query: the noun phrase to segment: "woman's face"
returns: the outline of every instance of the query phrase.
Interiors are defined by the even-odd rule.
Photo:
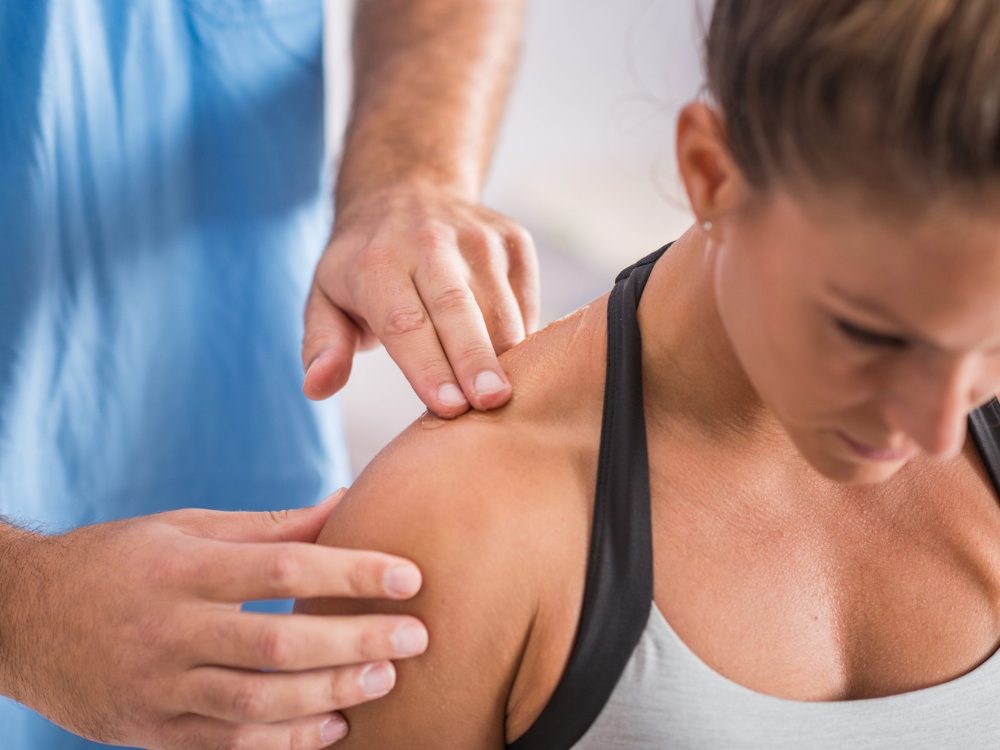
[[[1000,390],[1000,212],[975,211],[944,204],[910,221],[884,218],[865,208],[841,206],[775,191],[759,205],[726,219],[711,247],[716,297],[722,321],[742,367],[761,398],[778,419],[804,457],[823,475],[844,482],[877,482],[890,476],[920,451],[942,457],[954,455],[963,447],[967,414]]]

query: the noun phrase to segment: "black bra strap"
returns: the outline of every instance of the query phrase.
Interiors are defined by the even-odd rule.
[[[973,412],[969,416],[969,430],[997,494],[1000,495],[1000,403],[995,396],[986,404]]]
[[[637,317],[638,302],[655,261],[666,250],[666,246],[621,273],[608,300],[607,367],[597,481],[583,603],[576,636],[564,675],[540,716],[524,735],[508,746],[512,750],[569,750],[587,731],[606,705],[647,624],[653,600],[653,578],[648,461],[643,405],[641,343]]]

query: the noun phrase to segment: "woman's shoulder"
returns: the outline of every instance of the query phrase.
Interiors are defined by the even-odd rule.
[[[515,389],[510,404],[490,412],[471,412],[450,421],[425,413],[382,450],[357,479],[331,520],[321,540],[334,539],[343,546],[372,543],[388,552],[402,553],[406,550],[384,548],[396,544],[439,557],[444,549],[459,541],[459,553],[473,555],[469,541],[496,542],[509,537],[547,536],[546,521],[572,511],[580,499],[589,499],[599,439],[603,369],[593,366],[603,355],[603,331],[597,323],[596,302],[548,326],[500,357]]]
[[[374,611],[405,612],[421,618],[428,626],[432,643],[424,657],[399,664],[399,686],[385,700],[347,712],[354,737],[360,734],[379,746],[390,746],[397,738],[386,718],[398,717],[410,730],[406,742],[412,744],[425,726],[436,747],[491,747],[491,741],[481,742],[482,732],[492,733],[503,742],[511,690],[536,624],[546,619],[556,597],[575,598],[583,580],[600,425],[604,351],[603,300],[599,300],[539,332],[503,356],[502,362],[515,388],[510,405],[490,413],[471,413],[451,421],[424,415],[382,451],[358,479],[325,527],[319,542],[336,546],[375,549],[413,559],[424,572],[424,588],[412,602],[376,602]],[[372,611],[371,603],[331,602],[311,610],[332,613]],[[453,726],[453,740],[440,737],[440,727]],[[572,618],[556,627],[572,637]],[[477,677],[458,689],[448,681],[467,681],[471,670]]]
[[[604,297],[550,324],[501,356],[500,360],[515,389],[508,405],[488,412],[471,411],[455,419],[443,419],[426,412],[385,447],[360,476],[351,492],[369,492],[371,487],[413,491],[419,489],[428,496],[426,502],[439,503],[451,513],[479,503],[511,493],[505,513],[518,511],[517,497],[541,493],[554,481],[565,481],[560,468],[578,469],[580,454],[596,453],[599,435],[604,373]],[[531,512],[537,505],[527,502],[526,511]],[[452,496],[461,488],[461,497]]]

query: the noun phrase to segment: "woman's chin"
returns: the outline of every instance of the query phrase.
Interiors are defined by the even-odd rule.
[[[845,457],[826,450],[820,455],[806,457],[815,470],[825,477],[842,484],[875,484],[885,481],[895,475],[909,462],[910,458],[895,460],[868,460],[854,456]]]

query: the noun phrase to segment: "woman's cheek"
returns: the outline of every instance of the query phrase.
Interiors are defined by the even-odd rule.
[[[877,395],[879,388],[878,359],[874,352],[866,350],[845,340],[843,335],[830,324],[810,332],[810,354],[811,370],[808,374],[809,381],[814,383],[814,398],[818,400],[817,408],[828,413],[854,408],[871,400]]]

